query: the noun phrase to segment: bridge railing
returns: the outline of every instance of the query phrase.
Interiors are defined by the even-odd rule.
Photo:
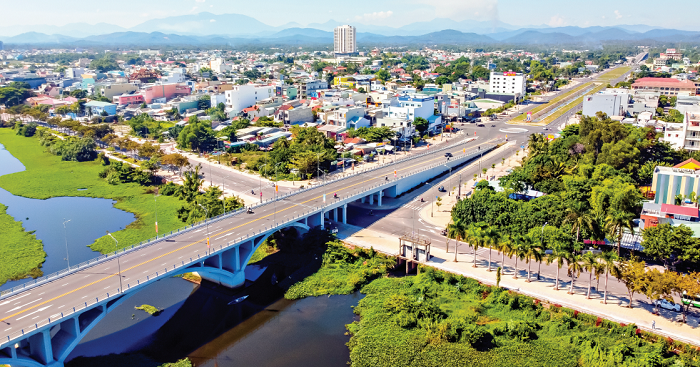
[[[174,273],[181,274],[184,268],[195,272],[201,262],[205,259],[269,232],[274,232],[304,218],[327,210],[327,206],[313,208],[299,213],[283,216],[281,221],[270,226],[241,236],[229,242],[202,251],[198,251],[186,260],[182,260],[166,267],[161,271],[156,271],[133,279],[127,278],[125,288],[120,290],[117,285],[114,292],[106,292],[88,300],[77,303],[73,306],[58,311],[50,317],[35,322],[33,326],[15,331],[5,336],[0,336],[0,346],[4,347],[14,341],[60,321],[67,317],[83,312],[88,309],[122,296],[124,292],[135,291],[135,289],[144,286],[165,276],[170,276]],[[392,181],[386,182],[382,181],[378,184],[374,184],[363,190],[359,190],[353,193],[342,196],[340,201],[355,200],[370,191],[392,186],[396,183]],[[397,177],[396,179],[412,176],[433,168],[446,165],[443,163],[436,163]],[[137,248],[155,243],[154,241],[117,252],[99,257],[98,259],[112,259],[117,254],[127,252]],[[466,157],[485,153],[493,148],[482,150],[474,150],[455,156],[455,160]],[[210,219],[208,222],[220,220],[240,213],[242,209],[235,212]],[[175,230],[171,234],[159,238],[158,242],[178,234]],[[206,224],[203,222],[186,228],[189,230],[200,227]],[[90,266],[98,264],[94,259]],[[71,272],[77,269],[71,267]],[[267,204],[258,204],[262,206]]]
[[[73,273],[99,264],[113,259],[118,255],[126,253],[155,244],[186,232],[200,228],[206,225],[230,218],[243,212],[246,208],[239,208],[239,209],[213,217],[197,223],[179,228],[161,236],[157,236],[152,238],[107,254],[101,255],[97,257],[44,276],[29,281],[22,284],[0,292],[0,300],[15,294],[47,283]],[[359,169],[352,173],[330,179],[316,185],[267,199],[261,203],[257,203],[250,208],[255,209],[271,204],[275,201],[281,200],[340,181],[348,179],[360,174],[364,174],[388,167],[397,164],[417,159],[424,156],[447,150],[472,141],[477,138],[468,138],[470,139],[458,141],[452,144],[430,150],[429,149],[422,153],[408,156],[391,162],[383,163],[367,169]]]

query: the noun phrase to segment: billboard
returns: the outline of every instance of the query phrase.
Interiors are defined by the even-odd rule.
[[[505,72],[504,71],[503,76],[515,76],[517,75],[516,72],[508,71],[509,72]]]

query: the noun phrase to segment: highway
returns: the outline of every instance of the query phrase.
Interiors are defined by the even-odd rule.
[[[167,240],[126,253],[119,257],[119,264],[116,258],[66,276],[0,300],[0,344],[10,335],[15,336],[24,329],[33,330],[36,323],[45,323],[50,317],[54,318],[86,303],[91,304],[97,299],[103,299],[109,294],[114,295],[120,287],[119,268],[121,269],[121,283],[124,288],[136,283],[138,279],[145,280],[146,276],[153,276],[184,261],[205,254],[207,247],[206,238],[209,234],[212,247],[217,247],[244,235],[266,230],[283,221],[323,206],[323,193],[328,193],[327,200],[333,200],[332,193],[336,193],[341,197],[350,195],[374,185],[385,183],[385,177],[392,177],[395,169],[402,176],[419,170],[428,165],[443,161],[445,151],[436,150],[432,153],[366,173],[362,173],[264,205],[256,209],[254,214],[241,213],[234,216],[182,234]],[[469,143],[457,145],[447,150],[456,155],[461,154],[464,148],[471,149],[484,144],[482,138]]]

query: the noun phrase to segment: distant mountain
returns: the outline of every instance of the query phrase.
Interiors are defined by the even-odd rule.
[[[49,34],[59,34],[74,37],[81,37],[125,31],[126,29],[122,27],[105,23],[90,24],[86,23],[73,23],[62,26],[46,25],[2,26],[0,26],[0,35],[7,37],[9,37],[31,32]]]
[[[329,32],[317,29],[309,28],[289,28],[273,34],[268,37],[272,38],[276,38],[294,36],[303,36],[324,38],[333,41],[333,32]]]
[[[576,43],[576,37],[563,33],[544,33],[532,30],[530,30],[502,40],[501,42],[508,44],[538,44],[542,45],[546,44],[548,45],[571,44]]]
[[[334,29],[335,28],[344,24],[331,19],[324,23],[312,23],[307,25],[307,28],[313,28],[326,31],[333,31]]]
[[[217,15],[206,12],[196,14],[177,16],[150,20],[133,27],[128,31],[139,32],[162,32],[170,34],[193,35],[253,35],[262,32],[276,31],[275,27],[270,26],[248,16],[237,14],[231,14]]]
[[[56,34],[52,35],[48,35],[43,33],[35,32],[27,32],[16,36],[3,38],[2,41],[7,44],[53,44],[68,43],[73,42],[77,40],[77,38],[70,37]]]

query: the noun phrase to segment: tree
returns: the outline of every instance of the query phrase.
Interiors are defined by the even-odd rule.
[[[120,70],[119,64],[117,63],[111,55],[104,55],[106,56],[100,59],[95,59],[91,61],[89,68],[95,70],[99,72],[104,72],[116,70]]]
[[[663,261],[665,267],[668,269],[682,261],[689,261],[698,262],[700,253],[700,241],[693,237],[693,232],[689,227],[682,225],[675,227],[668,223],[662,223],[655,227],[648,227],[642,232],[643,240],[643,245],[645,253],[655,259]]]
[[[184,156],[178,153],[171,153],[173,154],[164,155],[161,159],[161,164],[166,165],[177,167],[179,172],[181,172],[182,168],[189,164],[189,160]]]
[[[437,198],[436,196],[436,200],[435,204],[438,208],[438,212],[439,210],[439,209],[442,204],[442,198],[438,196]]]
[[[389,72],[385,69],[381,69],[375,73],[376,78],[380,80],[383,84],[384,83],[388,80],[389,80],[390,76]]]
[[[582,267],[585,271],[589,272],[589,282],[586,297],[588,299],[590,299],[591,290],[592,286],[592,279],[593,275],[598,273],[598,269],[600,269],[600,263],[597,256],[591,252],[587,252],[581,257],[582,263]]]
[[[194,116],[189,119],[189,124],[183,128],[177,139],[179,149],[189,149],[199,151],[207,151],[216,145],[216,139],[210,123],[207,121],[200,121]]]
[[[455,262],[457,262],[458,245],[460,240],[464,239],[466,237],[467,227],[462,219],[456,218],[453,222],[448,225],[448,238],[455,238]]]
[[[497,268],[496,277],[496,284],[497,288],[500,288],[501,274],[501,267],[499,267]]]
[[[502,263],[501,267],[505,270],[505,255],[510,251],[511,241],[510,237],[508,236],[501,236],[500,241],[496,244],[495,249],[500,252],[501,252],[502,258]]]
[[[661,299],[669,299],[672,285],[671,285],[670,281],[674,280],[674,278],[666,275],[666,273],[662,273],[657,269],[653,268],[645,271],[642,283],[642,291],[654,306],[654,313],[658,315],[658,302],[654,302]]]
[[[572,231],[576,231],[576,242],[579,242],[580,238],[580,232],[582,228],[593,229],[593,220],[591,216],[587,213],[585,203],[576,201],[566,208],[567,215],[563,223],[570,223],[572,226]]]
[[[617,239],[617,254],[620,255],[621,245],[623,230],[627,229],[634,234],[633,224],[634,214],[620,209],[611,208],[610,212],[605,218],[605,225],[607,230],[611,237]]]
[[[540,244],[538,238],[531,233],[526,234],[526,246],[525,246],[523,255],[528,265],[527,274],[527,282],[531,282],[531,264],[532,260],[540,262],[542,261],[542,253],[539,248]]]
[[[515,262],[514,263],[514,274],[513,278],[516,279],[518,278],[518,265],[517,267],[518,259],[523,259],[525,252],[526,254],[526,249],[528,245],[527,240],[524,236],[517,235],[512,238],[508,255],[513,257]]]
[[[583,268],[581,261],[581,255],[576,255],[572,254],[567,259],[569,276],[571,276],[571,282],[570,287],[569,294],[574,294],[574,285],[576,278],[581,272]]]
[[[670,285],[670,292],[680,298],[681,298],[685,295],[692,297],[700,297],[700,272],[695,272],[687,274],[682,274],[674,272],[667,272],[663,273],[670,279],[668,281]],[[687,321],[686,316],[692,302],[688,302],[687,306],[681,303],[681,307],[683,319],[683,323]]]
[[[200,110],[205,110],[205,111],[210,108],[211,108],[211,97],[207,95],[205,95],[200,97],[197,101],[197,108]]]
[[[484,245],[488,247],[489,249],[488,269],[487,271],[491,272],[492,256],[492,252],[493,248],[497,246],[500,241],[500,237],[498,231],[492,226],[488,226],[490,227],[485,228],[483,233],[484,235]]]
[[[419,133],[420,136],[424,136],[425,132],[428,130],[429,126],[429,121],[421,117],[416,117],[413,123],[415,128]]]
[[[628,308],[632,308],[633,297],[635,293],[644,291],[645,282],[645,262],[632,259],[627,261],[622,262],[617,269],[618,274],[615,276],[624,284],[627,289],[629,298]]]
[[[556,277],[555,282],[555,290],[559,290],[559,276],[560,270],[564,264],[568,261],[571,256],[571,253],[562,248],[555,247],[552,251],[547,257],[547,264],[556,263],[557,267]]]
[[[162,152],[159,145],[155,145],[150,142],[151,141],[146,141],[146,142],[138,147],[138,152],[139,156],[145,157],[150,159],[151,158],[155,156],[157,157],[158,156],[162,154]]]
[[[483,234],[482,229],[485,225],[482,223],[478,223],[469,225],[465,238],[469,241],[470,245],[473,247],[474,253],[473,267],[477,267],[476,263],[476,259],[477,253],[478,248],[482,247],[483,241]]]
[[[189,203],[193,202],[198,195],[203,182],[203,180],[199,178],[200,174],[201,165],[197,165],[192,168],[184,173],[184,178],[182,187],[179,194],[179,198],[184,200]]]

